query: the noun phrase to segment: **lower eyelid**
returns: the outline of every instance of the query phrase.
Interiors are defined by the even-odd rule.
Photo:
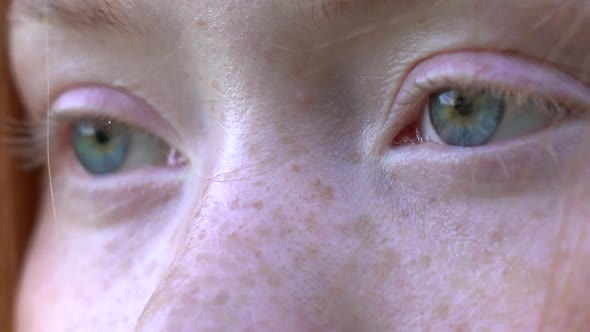
[[[545,184],[559,177],[560,172],[567,172],[569,163],[576,161],[579,156],[579,152],[588,138],[587,134],[590,116],[577,121],[565,121],[548,130],[537,132],[517,140],[507,141],[492,145],[480,147],[476,149],[455,147],[434,143],[426,143],[420,146],[410,145],[391,150],[384,155],[385,168],[394,173],[398,174],[400,169],[407,169],[414,167],[418,173],[422,172],[431,176],[433,170],[437,175],[437,179],[443,182],[447,182],[449,186],[466,186],[495,185],[526,186],[532,183]],[[477,192],[486,192],[481,187]]]

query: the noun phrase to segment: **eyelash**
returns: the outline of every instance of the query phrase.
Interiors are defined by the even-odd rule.
[[[10,149],[13,156],[24,169],[32,169],[40,167],[47,164],[49,156],[62,148],[61,144],[69,140],[69,133],[74,122],[79,119],[86,118],[96,120],[113,120],[112,118],[98,115],[91,115],[83,117],[59,117],[51,114],[44,118],[30,118],[23,120],[16,120],[9,124],[4,132],[0,131],[0,135],[4,138]]]
[[[402,102],[397,101],[393,108],[400,108],[411,111],[411,118],[408,126],[399,130],[398,134],[391,141],[393,146],[400,146],[410,144],[417,144],[426,143],[419,129],[419,122],[425,111],[429,101],[430,96],[443,90],[456,89],[468,93],[476,91],[487,90],[493,97],[499,97],[516,102],[518,104],[522,104],[527,101],[532,101],[541,109],[554,110],[558,116],[555,122],[562,121],[575,116],[580,113],[581,106],[573,103],[566,103],[562,101],[557,101],[556,98],[540,96],[538,94],[496,83],[492,83],[488,81],[463,77],[459,78],[441,77],[443,78],[429,79],[413,84],[411,88],[406,91]]]
[[[7,120],[3,128],[0,128],[0,136],[4,144],[8,146],[9,152],[18,162],[20,166],[25,169],[31,169],[39,167],[47,162],[47,158],[48,138],[50,142],[59,137],[57,119],[49,117],[44,119],[32,118]]]
[[[447,77],[442,79],[429,79],[415,85],[409,92],[407,99],[411,101],[407,103],[398,104],[398,106],[402,106],[415,108],[417,104],[419,109],[423,110],[428,101],[428,98],[433,94],[445,89],[455,89],[469,93],[479,91],[483,89],[488,91],[492,96],[504,98],[521,103],[525,101],[535,101],[539,107],[545,107],[549,109],[554,109],[565,115],[572,115],[577,113],[579,105],[569,105],[561,101],[557,101],[555,98],[539,96],[537,94],[497,84],[492,84],[464,78],[459,80],[455,80]]]

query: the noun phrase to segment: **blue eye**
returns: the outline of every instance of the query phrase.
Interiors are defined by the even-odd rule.
[[[72,137],[73,146],[76,156],[83,167],[90,173],[96,175],[103,175],[115,172],[123,166],[128,155],[131,138],[128,126],[108,120],[82,120],[73,124]]]
[[[504,116],[506,105],[504,99],[493,96],[489,91],[484,90],[474,93],[468,93],[458,90],[448,90],[443,92],[434,94],[430,97],[429,110],[433,128],[444,143],[453,146],[461,146],[466,147],[483,145],[490,142],[497,130]]]
[[[432,141],[452,146],[467,147],[475,147],[514,139],[545,128],[556,122],[564,119],[571,112],[552,99],[547,100],[516,93],[500,91],[492,89],[450,88],[430,95],[428,105],[422,116],[419,131],[424,141]]]
[[[160,139],[144,130],[112,120],[96,119],[83,119],[71,122],[71,147],[74,151],[79,163],[89,174],[103,176],[148,166],[173,167],[186,165],[186,160],[183,155]]]

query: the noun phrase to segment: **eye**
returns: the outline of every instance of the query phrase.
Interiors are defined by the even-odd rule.
[[[143,130],[109,119],[83,119],[71,122],[71,146],[80,165],[90,174],[100,176],[108,175],[118,172],[135,169],[147,166],[155,166],[176,165],[180,163],[180,157],[177,152],[155,136]]]
[[[526,135],[549,126],[565,114],[565,110],[556,103],[532,97],[515,94],[498,92],[493,89],[473,89],[452,88],[431,94],[422,118],[420,130],[425,141],[434,141],[452,146],[473,147],[499,142]]]
[[[506,105],[503,99],[499,98],[495,98],[488,92],[484,90],[474,94],[470,95],[457,90],[449,90],[443,92],[434,94],[430,97],[429,106],[429,115],[434,129],[438,135],[445,143],[455,146],[471,146],[482,145],[488,143],[496,131],[504,115]]]

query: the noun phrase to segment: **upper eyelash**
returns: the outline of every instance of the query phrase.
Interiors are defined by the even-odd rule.
[[[153,135],[148,131],[142,128],[114,118],[97,114],[80,116],[57,116],[50,113],[47,117],[42,118],[8,121],[0,128],[0,143],[7,145],[10,153],[19,163],[22,168],[29,169],[37,168],[47,164],[49,155],[47,149],[55,149],[59,147],[59,143],[62,143],[61,130],[70,126],[78,120],[86,119],[96,121],[114,121],[144,132]]]
[[[419,110],[423,110],[428,101],[429,96],[442,90],[455,89],[467,92],[475,92],[484,89],[496,97],[509,98],[517,103],[521,103],[533,101],[542,107],[546,107],[555,111],[564,116],[568,116],[578,112],[578,106],[554,99],[545,97],[531,92],[526,89],[513,88],[499,84],[473,79],[467,79],[463,77],[459,79],[444,77],[445,78],[427,79],[420,83],[417,83],[408,91],[403,103],[397,102],[396,106],[407,107],[416,107],[417,104]]]
[[[32,169],[40,167],[47,164],[48,153],[47,148],[54,149],[61,143],[60,130],[66,126],[70,125],[74,120],[81,117],[64,117],[53,115],[50,111],[45,118],[38,117],[19,120],[10,120],[5,122],[0,128],[0,143],[8,147],[10,155],[15,158],[20,166],[25,169]],[[85,117],[84,118],[113,120],[113,119],[96,115]]]
[[[26,169],[32,169],[37,168],[43,165],[47,162],[47,139],[53,140],[58,138],[58,129],[60,126],[59,120],[50,116],[42,119],[35,118],[15,119],[10,119],[4,120],[0,126],[0,144],[7,147],[9,153],[18,163],[19,167]]]

